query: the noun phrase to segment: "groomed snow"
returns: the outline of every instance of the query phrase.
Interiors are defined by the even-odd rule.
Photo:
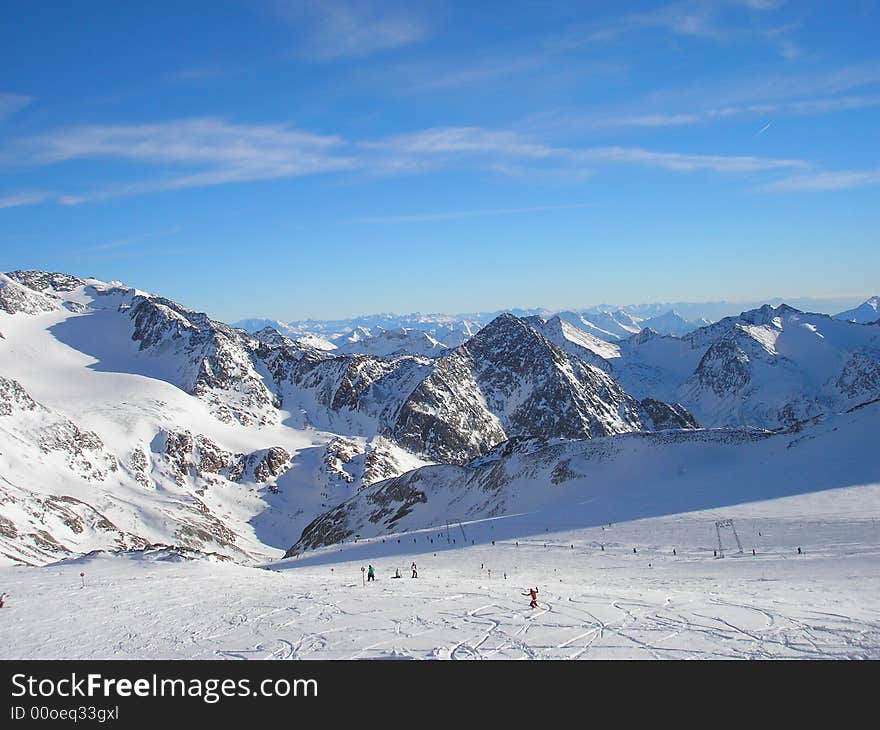
[[[451,526],[450,545],[445,530],[432,534],[435,543],[426,550],[424,536],[402,535],[332,547],[302,558],[276,562],[263,569],[210,560],[170,561],[135,555],[87,557],[39,568],[0,567],[0,590],[10,594],[0,616],[0,655],[5,658],[416,659],[583,659],[880,658],[880,485],[874,484],[579,530],[541,530],[539,515],[517,517],[532,533],[519,539],[461,546],[470,536],[487,538],[494,521]],[[732,518],[745,552],[739,556],[730,529],[722,531],[725,558],[712,557],[717,545],[714,520]],[[360,568],[370,562],[377,568],[377,582],[363,584]],[[539,608],[530,610],[525,590],[538,586]],[[419,577],[412,580],[409,565],[417,562]]]

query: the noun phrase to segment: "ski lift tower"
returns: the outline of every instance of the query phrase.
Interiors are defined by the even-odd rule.
[[[743,549],[732,519],[724,519],[715,521],[716,532],[718,543],[719,556],[723,558],[724,554],[721,535],[721,528],[724,527],[731,529],[737,545],[739,554],[743,554]]]

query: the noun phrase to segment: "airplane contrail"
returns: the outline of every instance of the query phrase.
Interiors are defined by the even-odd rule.
[[[762,127],[756,135],[756,136],[760,136],[762,134],[768,129],[769,129],[772,124],[772,122],[768,122],[767,124]]]

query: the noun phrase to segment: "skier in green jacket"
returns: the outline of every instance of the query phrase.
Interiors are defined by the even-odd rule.
[[[367,580],[370,581],[374,581],[375,579],[375,571],[372,565],[368,565]]]

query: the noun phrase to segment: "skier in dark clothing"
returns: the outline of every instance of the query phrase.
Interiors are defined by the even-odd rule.
[[[0,608],[3,608],[4,606],[4,602],[6,595],[5,593],[1,594],[0,595]]]
[[[414,561],[411,566],[412,572],[412,578],[418,578],[416,564]]]
[[[369,565],[368,568],[367,577],[367,581],[375,581],[375,571],[372,565]]]
[[[531,598],[530,604],[529,604],[532,609],[538,607],[537,600],[537,595],[538,591],[537,587],[533,587],[535,588],[530,588],[529,594]]]

